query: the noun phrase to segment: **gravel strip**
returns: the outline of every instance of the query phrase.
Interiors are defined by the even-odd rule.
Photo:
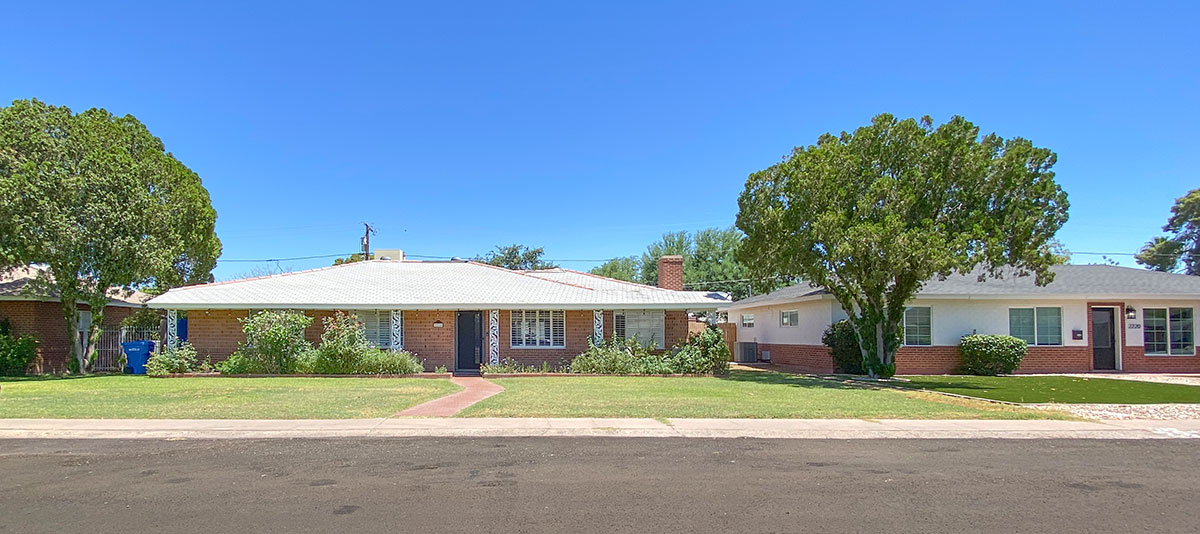
[[[1200,404],[1030,404],[1026,407],[1048,410],[1064,411],[1080,417],[1095,419],[1123,420],[1136,419],[1171,420],[1181,420],[1200,419]]]
[[[1084,378],[1098,378],[1128,380],[1137,381],[1200,386],[1200,375],[1190,374],[1165,374],[1131,373],[1112,374],[1106,373],[1090,373],[1086,374],[1075,374],[1069,375]]]

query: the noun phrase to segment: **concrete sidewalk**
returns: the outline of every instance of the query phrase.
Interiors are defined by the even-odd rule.
[[[668,419],[665,423],[654,419],[536,418],[389,418],[385,419],[292,420],[0,419],[0,439],[50,438],[55,439],[229,439],[383,437],[667,437],[712,438],[850,439],[902,438],[911,439],[968,439],[983,438],[1006,439],[1151,439],[1200,438],[1200,421],[1119,420],[1115,421],[985,420],[731,419]]]

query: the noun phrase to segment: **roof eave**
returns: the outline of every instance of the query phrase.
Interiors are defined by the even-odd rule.
[[[347,310],[418,310],[422,311],[437,310],[488,310],[492,309],[511,310],[616,310],[622,309],[678,311],[715,311],[724,303],[718,302],[668,303],[571,304],[555,303],[449,303],[425,304],[396,304],[378,303],[370,304],[328,303],[230,303],[211,304],[156,302],[152,300],[146,306],[156,309],[187,310],[232,310],[265,309],[320,310],[326,311]]]

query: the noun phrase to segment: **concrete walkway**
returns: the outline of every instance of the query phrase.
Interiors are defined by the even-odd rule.
[[[986,438],[1005,439],[1149,439],[1200,438],[1200,421],[1158,421],[1136,420],[1108,421],[996,420],[719,419],[610,419],[580,418],[379,418],[336,420],[272,420],[0,419],[0,439],[25,438],[86,439],[90,438],[143,439],[253,439],[276,438],[411,437],[635,437],[853,439],[899,438],[966,439]]]
[[[455,415],[464,409],[478,402],[504,391],[503,387],[479,377],[452,377],[451,382],[464,388],[462,391],[423,403],[398,412],[397,416],[448,417]]]

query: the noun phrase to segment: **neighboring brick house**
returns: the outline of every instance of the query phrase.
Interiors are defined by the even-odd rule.
[[[688,311],[711,311],[729,303],[725,294],[682,290],[682,258],[670,255],[659,260],[659,288],[563,269],[515,271],[471,261],[404,261],[402,254],[391,253],[398,260],[374,260],[286,274],[177,288],[148,301],[150,307],[168,310],[168,324],[182,313],[187,314],[189,340],[199,353],[219,362],[230,355],[245,338],[239,320],[260,309],[286,309],[302,311],[315,319],[305,333],[307,340],[318,343],[322,329],[321,319],[340,311],[355,312],[364,323],[369,340],[381,348],[406,349],[424,360],[428,370],[441,365],[458,372],[472,372],[485,362],[496,362],[509,358],[526,364],[561,363],[588,349],[588,340],[597,336],[637,338],[666,349],[688,337]]]
[[[1017,373],[1113,371],[1140,372],[1200,372],[1200,358],[1195,351],[1194,318],[1200,303],[1200,277],[1102,265],[1063,265],[1052,267],[1055,280],[1044,287],[1035,286],[1033,276],[978,280],[978,273],[928,281],[906,310],[902,343],[896,355],[896,374],[954,374],[961,362],[957,346],[961,337],[970,334],[1007,334],[1026,339],[1030,348]],[[834,366],[829,350],[820,341],[826,328],[847,315],[829,293],[808,284],[801,284],[741,300],[723,309],[736,327],[737,342],[757,342],[758,357],[811,372],[831,373]]]
[[[71,343],[76,342],[68,334],[62,306],[56,294],[35,291],[31,283],[38,273],[38,268],[29,267],[14,269],[0,274],[0,321],[8,321],[15,335],[32,335],[38,339],[38,357],[28,369],[29,373],[61,373],[66,371]],[[110,304],[104,309],[102,329],[117,329],[122,320],[143,306],[142,301],[149,297],[141,292],[129,293],[114,289],[110,293]],[[78,303],[81,314],[76,335],[82,336],[91,323],[92,312],[86,303]]]

